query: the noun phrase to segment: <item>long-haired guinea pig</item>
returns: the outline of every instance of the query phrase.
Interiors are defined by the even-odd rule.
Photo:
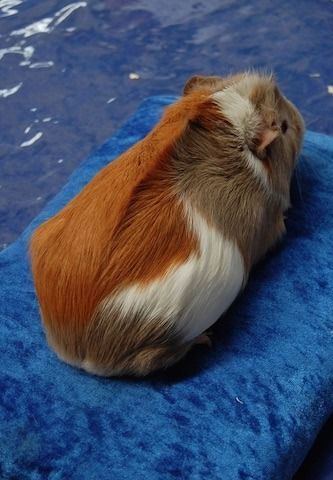
[[[207,342],[206,331],[228,308],[246,283],[251,267],[272,247],[285,231],[284,213],[289,206],[290,181],[301,146],[304,129],[303,121],[297,109],[282,94],[271,76],[252,73],[246,73],[228,77],[194,77],[187,82],[183,96],[166,110],[162,119],[149,134],[101,171],[62,211],[39,227],[31,239],[32,269],[43,320],[49,343],[63,360],[94,374],[109,376],[127,374],[144,375],[177,362],[194,344]]]

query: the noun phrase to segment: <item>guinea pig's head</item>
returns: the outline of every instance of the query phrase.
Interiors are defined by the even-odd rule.
[[[215,139],[220,138],[222,143],[229,142],[237,152],[242,152],[236,156],[259,174],[263,172],[274,191],[285,197],[285,204],[289,203],[290,180],[298,158],[302,144],[304,132],[304,122],[298,110],[280,91],[273,76],[256,73],[245,73],[227,77],[205,77],[197,76],[190,79],[185,86],[184,91],[185,97],[200,91],[210,99],[219,110],[220,117],[216,124]]]

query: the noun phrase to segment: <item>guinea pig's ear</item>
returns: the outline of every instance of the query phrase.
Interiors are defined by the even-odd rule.
[[[221,82],[221,78],[217,76],[204,76],[196,75],[192,77],[191,77],[186,83],[183,90],[183,95],[187,95],[195,90],[200,89],[204,89],[209,91],[213,91],[218,89],[217,87],[220,82]]]
[[[260,130],[258,134],[255,142],[256,146],[256,150],[258,154],[261,154],[267,146],[268,147],[280,134],[280,129],[277,125],[275,121],[269,124],[265,123],[263,127]]]

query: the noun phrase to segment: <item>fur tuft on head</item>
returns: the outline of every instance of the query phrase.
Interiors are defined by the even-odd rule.
[[[239,80],[222,90],[212,94],[212,97],[221,110],[221,113],[230,121],[245,144],[259,156],[281,133],[278,116],[277,107],[276,87],[274,82],[272,76],[262,76],[258,74],[244,74]]]

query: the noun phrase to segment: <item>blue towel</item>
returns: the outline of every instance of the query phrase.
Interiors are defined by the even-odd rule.
[[[0,478],[27,480],[158,480],[179,479],[202,480],[281,480],[290,478],[303,460],[317,433],[333,408],[333,139],[308,131],[298,171],[298,181],[293,184],[293,206],[287,222],[288,235],[280,246],[252,272],[248,287],[214,329],[214,346],[211,350],[198,346],[176,367],[146,379],[107,379],[94,377],[61,363],[47,346],[41,325],[29,267],[27,247],[32,230],[40,223],[63,207],[103,166],[145,135],[159,118],[165,105],[173,101],[174,97],[156,97],[146,100],[125,126],[74,172],[61,192],[30,225],[18,241],[0,254],[0,404]]]

